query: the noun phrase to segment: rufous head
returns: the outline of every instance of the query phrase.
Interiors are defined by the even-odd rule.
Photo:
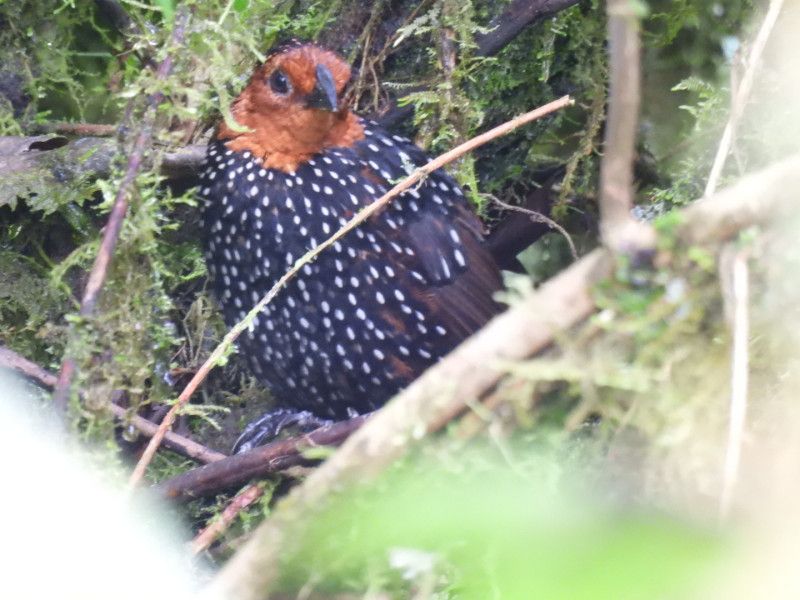
[[[232,150],[241,152],[248,151],[262,160],[266,167],[291,172],[314,155],[329,147],[348,146],[363,137],[363,129],[357,119],[341,101],[342,94],[350,78],[350,67],[336,54],[309,43],[295,42],[281,47],[270,55],[263,65],[256,68],[247,85],[232,105],[231,112],[238,124],[250,130],[245,132],[238,132],[224,123],[220,125],[217,135]]]

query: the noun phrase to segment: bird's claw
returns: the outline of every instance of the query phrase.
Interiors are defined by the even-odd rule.
[[[276,439],[283,431],[291,428],[296,429],[303,433],[308,432],[331,423],[332,421],[320,418],[308,411],[300,411],[283,408],[278,408],[266,413],[259,418],[249,423],[234,444],[232,451],[235,454],[246,452],[254,448],[268,443]]]

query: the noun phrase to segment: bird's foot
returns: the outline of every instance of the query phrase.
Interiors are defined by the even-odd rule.
[[[292,428],[304,433],[332,423],[332,421],[320,418],[308,411],[300,411],[283,408],[278,408],[264,414],[256,420],[249,423],[245,428],[235,443],[232,450],[234,454],[242,453],[275,440],[283,431]]]

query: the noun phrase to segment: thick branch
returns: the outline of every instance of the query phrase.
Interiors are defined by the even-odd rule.
[[[633,252],[652,249],[655,239],[649,227],[635,221],[631,213],[634,198],[633,171],[640,99],[640,56],[639,23],[635,5],[628,0],[608,0],[608,28],[610,63],[610,85],[604,149],[600,177],[600,196],[601,234],[606,245],[616,252]]]
[[[476,36],[476,40],[479,56],[491,56],[499,52],[527,27],[536,22],[577,4],[579,0],[514,0],[503,13],[491,21],[488,27],[491,31]]]
[[[115,140],[86,137],[71,140],[58,135],[39,135],[18,137],[0,137],[0,203],[14,196],[24,197],[28,194],[27,190],[31,179],[54,185],[61,185],[80,178],[103,178],[111,175],[113,162],[119,149]],[[160,166],[161,175],[169,179],[190,178],[196,176],[205,155],[205,145],[191,145],[164,154]],[[151,163],[146,156],[141,164],[145,169],[151,167]]]
[[[261,524],[249,542],[228,563],[205,591],[204,598],[230,597],[245,600],[264,598],[277,575],[279,560],[287,544],[298,535],[311,516],[322,506],[327,495],[347,484],[374,476],[405,451],[412,442],[462,410],[465,402],[478,398],[493,387],[503,375],[503,369],[496,366],[499,362],[527,358],[550,344],[557,333],[581,321],[594,311],[590,292],[592,284],[610,273],[613,262],[605,250],[595,250],[491,322],[397,396],[348,439],[338,451],[279,503],[270,519]],[[766,221],[766,215],[781,215],[794,209],[794,195],[782,190],[800,185],[800,154],[768,169],[745,178],[737,185],[684,211],[685,222],[680,233],[682,238],[691,240],[698,233],[695,219],[717,212],[732,215],[741,212],[754,220],[739,219],[735,222],[741,228]],[[732,234],[729,219],[715,219],[719,229],[700,228],[707,244],[729,239]],[[753,189],[763,189],[764,193],[752,195]]]
[[[55,385],[57,379],[55,375],[51,373],[37,364],[21,356],[15,352],[0,345],[0,368],[5,368],[13,371],[23,376],[37,384],[45,388],[50,389]]]
[[[763,225],[797,215],[797,191],[800,187],[800,154],[795,154],[756,173],[745,176],[734,185],[718,192],[714,195],[695,202],[683,212],[684,218],[680,233],[681,240],[687,244],[703,244],[713,240],[728,240],[744,229],[754,225]]]

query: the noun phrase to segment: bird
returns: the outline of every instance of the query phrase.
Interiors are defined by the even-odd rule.
[[[376,410],[500,311],[493,295],[502,288],[501,273],[484,242],[483,226],[457,182],[443,170],[436,170],[305,265],[257,316],[237,343],[255,377],[270,389],[277,406],[247,426],[233,449],[240,453],[269,441],[288,425],[306,428]],[[230,119],[219,124],[209,143],[199,185],[205,257],[212,289],[228,327],[241,320],[298,258],[319,245],[356,214],[430,159],[415,143],[353,113],[342,99],[351,75],[350,67],[339,55],[316,44],[293,40],[274,49],[257,68],[230,107]]]

